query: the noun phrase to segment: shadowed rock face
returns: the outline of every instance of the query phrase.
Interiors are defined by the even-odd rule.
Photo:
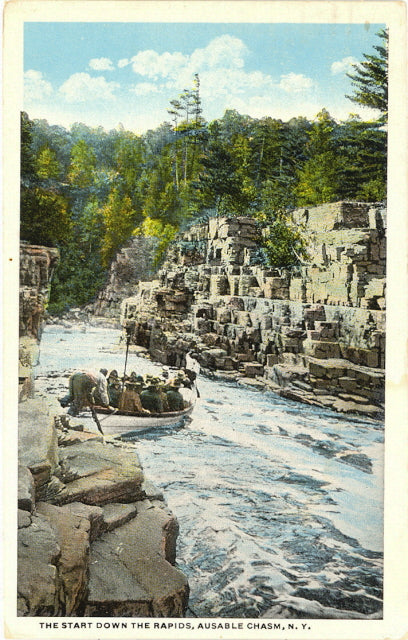
[[[187,351],[195,350],[202,368],[263,383],[277,392],[305,402],[332,407],[339,411],[382,416],[384,407],[385,330],[385,253],[386,245],[384,210],[377,204],[341,202],[293,212],[295,223],[304,228],[309,254],[308,262],[292,270],[266,267],[256,264],[257,228],[251,218],[213,218],[209,223],[192,227],[169,251],[167,259],[154,281],[139,283],[136,294],[122,302],[121,324],[131,330],[134,343],[147,349],[154,359],[171,366],[183,367]],[[201,248],[193,260],[186,260],[185,246]],[[341,374],[334,374],[339,359],[343,365]],[[315,360],[321,363],[320,375],[316,375]]]
[[[58,594],[59,589],[57,567],[61,552],[55,532],[47,518],[39,514],[30,515],[27,511],[19,518],[18,543],[17,580],[18,581],[17,608],[18,615],[56,616],[60,609]]]
[[[34,396],[34,386],[32,370],[38,360],[38,342],[40,338],[45,309],[49,299],[50,285],[53,273],[59,259],[59,253],[57,249],[21,243],[20,248],[20,276],[19,299],[19,401]]]

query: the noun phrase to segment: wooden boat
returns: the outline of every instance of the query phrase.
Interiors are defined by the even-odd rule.
[[[104,407],[96,406],[91,409],[93,418],[97,425],[99,430],[105,435],[121,435],[169,426],[174,426],[181,425],[192,412],[194,408],[196,400],[199,394],[196,385],[194,385],[191,396],[186,407],[182,411],[164,412],[157,414],[146,414],[120,410],[116,409],[113,411]],[[125,361],[123,379],[125,377],[128,354],[131,336],[127,328],[127,337]]]
[[[103,407],[95,406],[95,411],[104,434],[107,435],[119,435],[163,427],[181,425],[192,412],[196,403],[194,402],[181,411],[165,412],[158,414],[144,414],[117,410],[113,411]]]

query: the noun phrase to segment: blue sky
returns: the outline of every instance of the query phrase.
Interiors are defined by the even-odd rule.
[[[214,23],[46,22],[26,22],[24,26],[24,108],[31,118],[45,118],[51,124],[60,124],[67,127],[76,122],[112,129],[122,123],[125,128],[140,133],[171,119],[167,112],[169,102],[186,88],[191,88],[194,74],[199,73],[203,115],[209,121],[222,116],[226,109],[235,109],[256,118],[267,116],[287,120],[294,116],[305,116],[311,119],[324,107],[337,119],[346,119],[350,113],[358,113],[365,119],[378,116],[373,110],[360,107],[346,98],[345,94],[352,92],[351,82],[346,75],[351,63],[361,61],[364,53],[374,53],[373,46],[380,42],[376,34],[385,25],[375,24]]]

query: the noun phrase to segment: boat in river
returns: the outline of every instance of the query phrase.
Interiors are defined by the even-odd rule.
[[[195,402],[193,402],[180,411],[166,412],[154,414],[144,414],[136,412],[123,411],[117,410],[113,411],[104,407],[95,406],[94,409],[101,427],[105,435],[120,435],[133,432],[138,432],[168,426],[181,426],[194,410]]]

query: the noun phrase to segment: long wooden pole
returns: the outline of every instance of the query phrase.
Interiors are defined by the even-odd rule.
[[[122,383],[122,390],[123,390],[125,382],[125,378],[127,365],[128,356],[129,348],[131,337],[130,333],[127,333],[127,339],[126,352],[125,361],[123,378]]]
[[[91,404],[90,408],[92,416],[101,434],[104,435],[100,422],[98,418],[95,410],[93,406]]]

